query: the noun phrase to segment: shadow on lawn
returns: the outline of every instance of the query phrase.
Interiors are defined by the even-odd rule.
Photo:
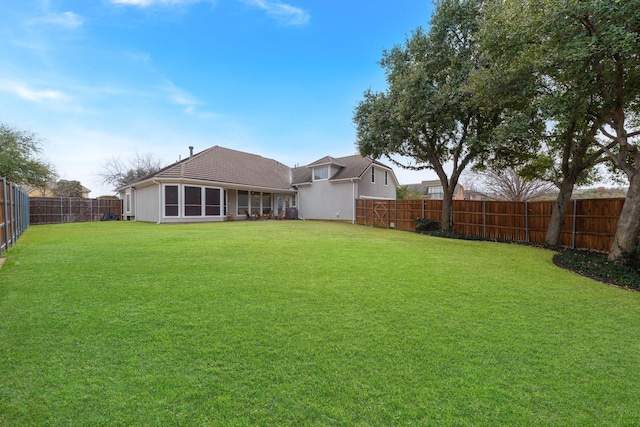
[[[640,291],[640,243],[636,248],[629,264],[623,265],[609,262],[606,254],[583,250],[576,250],[560,247],[552,247],[548,245],[505,241],[500,243],[520,244],[548,249],[554,251],[553,262],[556,266],[569,270],[586,277],[619,287]],[[438,230],[427,230],[420,233],[438,237],[469,240],[496,241],[472,236],[468,236],[448,231]]]

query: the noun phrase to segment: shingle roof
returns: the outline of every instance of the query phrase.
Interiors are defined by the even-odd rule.
[[[152,176],[158,178],[182,178],[269,188],[290,189],[290,168],[278,161],[257,155],[225,148],[218,146],[214,146],[179,162],[163,169]]]
[[[371,164],[376,164],[382,167],[389,169],[389,167],[375,160],[358,155],[353,155],[344,157],[336,158],[327,156],[308,165],[293,169],[292,178],[292,182],[295,186],[297,184],[310,183],[312,180],[312,170],[314,166],[330,164],[341,166],[341,169],[333,176],[328,179],[331,180],[354,179],[362,176]]]

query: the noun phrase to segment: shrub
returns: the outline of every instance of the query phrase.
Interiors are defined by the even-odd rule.
[[[571,270],[579,274],[608,283],[619,286],[633,289],[640,290],[640,274],[638,265],[624,265],[608,262],[606,254],[585,251],[565,249],[554,255],[553,262],[560,267]]]
[[[421,234],[425,234],[428,232],[433,231],[440,230],[441,226],[441,222],[426,218],[415,218],[414,223],[416,232]]]

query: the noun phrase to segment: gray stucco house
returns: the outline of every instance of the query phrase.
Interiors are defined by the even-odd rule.
[[[169,166],[136,182],[117,189],[123,201],[123,215],[125,219],[162,223],[207,222],[246,218],[246,213],[271,214],[278,216],[286,211],[296,213],[297,217],[306,219],[355,221],[355,198],[395,199],[398,182],[392,169],[375,160],[357,155],[338,158],[325,157],[306,166],[291,168],[273,159],[218,146],[214,146]]]

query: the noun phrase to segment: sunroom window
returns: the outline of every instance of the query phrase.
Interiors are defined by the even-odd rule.
[[[165,216],[179,216],[179,193],[178,186],[174,185],[168,185],[164,187],[164,196],[165,212]]]

